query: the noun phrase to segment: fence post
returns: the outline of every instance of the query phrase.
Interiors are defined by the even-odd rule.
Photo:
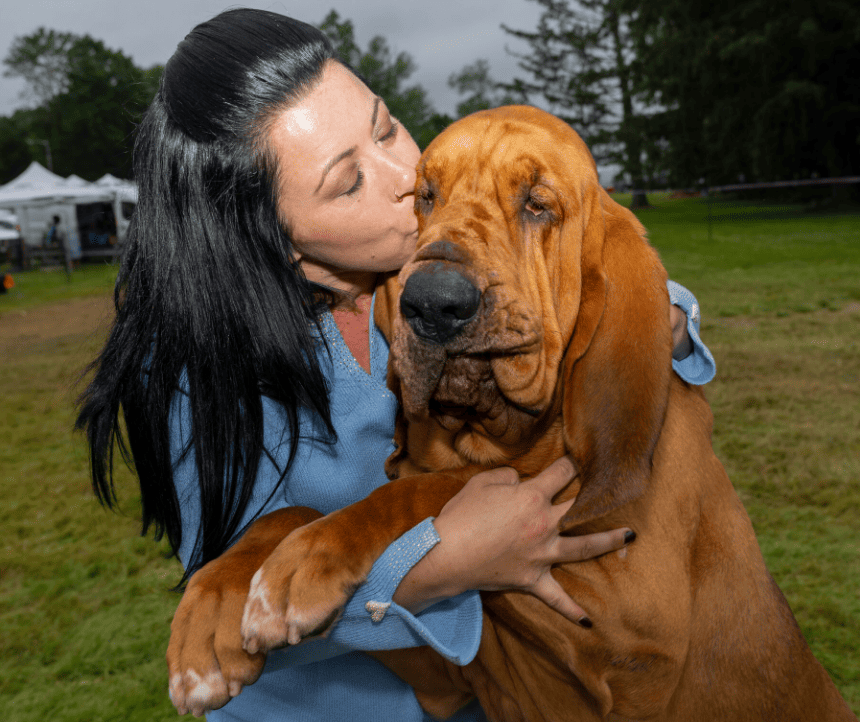
[[[72,263],[70,243],[68,235],[66,233],[60,237],[60,247],[63,253],[63,258],[67,281],[71,281],[72,267]],[[44,263],[44,256],[43,261]]]

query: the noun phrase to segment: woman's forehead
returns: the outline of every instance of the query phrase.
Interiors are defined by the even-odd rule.
[[[353,142],[349,137],[355,132],[366,131],[376,98],[366,85],[340,63],[329,62],[320,81],[310,92],[276,116],[271,126],[271,139],[277,147],[299,151],[304,155],[337,152],[340,145],[347,146]]]

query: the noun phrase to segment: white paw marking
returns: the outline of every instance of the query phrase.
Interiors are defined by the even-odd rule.
[[[268,586],[263,578],[263,571],[261,567],[255,574],[252,580],[248,597],[248,603],[255,601],[260,607],[262,615],[268,616],[272,614],[272,608],[268,598],[269,595]],[[246,611],[249,605],[246,604]]]
[[[234,680],[229,683],[228,688],[228,692],[231,698],[236,697],[242,691],[243,687],[242,683],[238,681]]]
[[[199,711],[204,712],[213,709],[213,703],[219,694],[219,690],[223,690],[224,682],[219,672],[212,671],[203,676],[192,670],[187,670],[184,675],[186,692],[185,706],[193,711]]]
[[[173,706],[179,708],[179,700],[181,680],[183,678],[178,673],[171,676],[169,682],[169,697]]]
[[[279,639],[278,630],[283,630],[283,620],[280,614],[277,614],[269,600],[269,593],[268,586],[263,578],[262,568],[254,574],[244,610],[241,628],[242,634],[247,642],[250,638],[251,644],[246,645],[246,650],[252,653],[259,651],[260,647],[259,641],[271,642]]]

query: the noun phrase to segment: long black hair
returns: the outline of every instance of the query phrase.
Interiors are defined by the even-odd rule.
[[[138,130],[133,163],[139,194],[114,292],[116,319],[103,350],[89,368],[96,373],[79,400],[78,429],[85,429],[90,447],[93,488],[103,505],[116,505],[113,474],[115,444],[139,477],[142,500],[142,535],[154,526],[156,540],[166,534],[174,555],[182,540],[178,497],[173,482],[168,417],[182,374],[186,374],[202,513],[194,554],[180,585],[197,569],[223,552],[242,530],[239,524],[250,498],[263,447],[262,393],[280,403],[286,411],[294,456],[299,435],[297,408],[301,405],[320,415],[333,439],[327,384],[317,364],[313,328],[318,322],[322,289],[306,280],[293,256],[289,232],[277,212],[278,165],[266,141],[272,117],[312,90],[334,53],[325,35],[314,27],[274,13],[246,9],[228,11],[197,27],[182,41],[164,69],[159,89]],[[120,408],[125,419],[128,445],[120,428]]]

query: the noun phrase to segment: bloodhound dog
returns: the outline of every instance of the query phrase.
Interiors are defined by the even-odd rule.
[[[433,141],[419,164],[415,203],[421,237],[413,260],[377,294],[376,321],[391,342],[390,384],[403,402],[395,452],[385,467],[392,480],[365,500],[322,518],[311,510],[283,510],[260,520],[234,548],[196,574],[175,617],[168,657],[174,701],[217,707],[259,674],[263,655],[243,652],[239,624],[255,649],[282,646],[324,629],[388,544],[426,517],[435,515],[473,474],[506,464],[528,479],[568,452],[580,473],[556,500],[577,499],[562,522],[564,530],[577,534],[629,526],[639,535],[625,555],[613,553],[585,562],[557,565],[554,576],[594,623],[589,630],[575,624],[530,595],[518,592],[483,593],[484,623],[480,649],[474,662],[459,668],[426,649],[375,654],[414,687],[424,708],[442,720],[475,695],[493,721],[638,720],[717,722],[857,720],[812,654],[781,592],[765,567],[751,523],[711,445],[712,415],[702,392],[671,373],[671,335],[665,271],[634,214],[614,202],[599,186],[593,159],[579,136],[561,121],[532,107],[510,107],[476,113],[452,125]],[[190,628],[195,607],[217,611],[193,617],[204,630]],[[211,641],[218,626],[220,678]]]

